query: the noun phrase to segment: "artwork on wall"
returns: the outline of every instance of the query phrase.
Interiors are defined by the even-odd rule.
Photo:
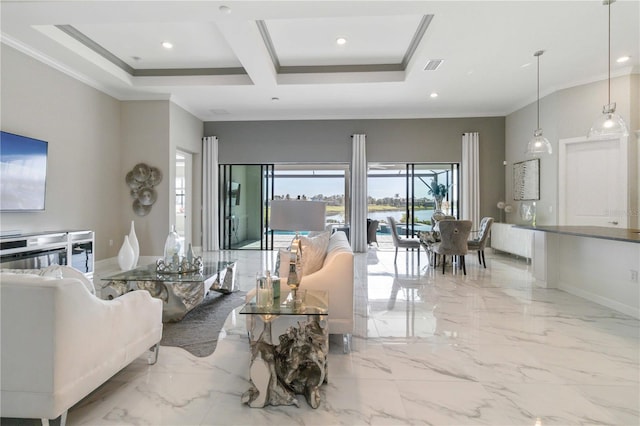
[[[149,166],[143,163],[135,164],[133,169],[127,173],[125,180],[130,190],[130,194],[133,199],[133,210],[136,215],[141,216],[147,215],[150,211],[157,198],[157,191],[153,188],[160,183],[162,179],[162,173],[158,168]]]
[[[540,165],[539,159],[537,158],[513,164],[513,171],[513,199],[517,201],[536,200],[540,200],[540,191],[539,187],[540,177],[539,171]]]

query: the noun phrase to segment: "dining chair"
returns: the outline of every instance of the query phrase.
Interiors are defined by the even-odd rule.
[[[367,244],[371,244],[375,242],[379,247],[377,240],[377,231],[379,223],[379,221],[378,220],[374,220],[368,219],[367,222]]]
[[[468,220],[443,220],[438,223],[441,241],[433,245],[433,249],[434,253],[442,256],[443,275],[445,273],[446,255],[457,256],[462,267],[464,274],[466,275],[465,255],[468,251],[467,241],[469,237],[472,225],[472,222]]]
[[[471,251],[477,251],[479,263],[486,268],[486,261],[484,251],[490,233],[491,227],[495,219],[491,217],[483,217],[480,223],[480,227],[478,231],[476,231],[476,237],[472,239],[467,242],[468,250]]]
[[[395,245],[395,251],[394,264],[396,263],[398,251],[398,248],[416,249],[418,256],[418,265],[420,260],[420,239],[413,237],[402,237],[398,235],[397,228],[397,223],[393,217],[389,216],[388,220],[391,231],[394,247]]]

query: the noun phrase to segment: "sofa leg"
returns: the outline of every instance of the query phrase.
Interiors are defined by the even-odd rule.
[[[351,352],[352,339],[352,335],[350,333],[348,334],[343,334],[343,353],[347,354]]]
[[[153,365],[157,362],[159,353],[159,343],[157,343],[157,344],[150,348],[149,350],[150,352],[148,356],[148,363],[149,365]]]

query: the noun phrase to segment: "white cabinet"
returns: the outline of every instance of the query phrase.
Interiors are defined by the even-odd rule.
[[[514,224],[500,223],[493,223],[491,230],[491,248],[501,251],[506,252],[530,259],[532,256],[533,231],[528,229],[514,228]]]
[[[94,269],[94,257],[93,253],[94,241],[94,232],[89,230],[66,231],[11,235],[0,238],[0,268],[17,269],[34,269],[43,268],[53,264],[69,265],[84,273],[87,277],[92,278]]]

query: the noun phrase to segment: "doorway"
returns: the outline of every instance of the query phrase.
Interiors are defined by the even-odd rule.
[[[192,224],[191,220],[192,214],[192,154],[177,149],[175,159],[175,227],[178,234],[184,241],[185,246],[192,242],[192,234],[191,236]]]

